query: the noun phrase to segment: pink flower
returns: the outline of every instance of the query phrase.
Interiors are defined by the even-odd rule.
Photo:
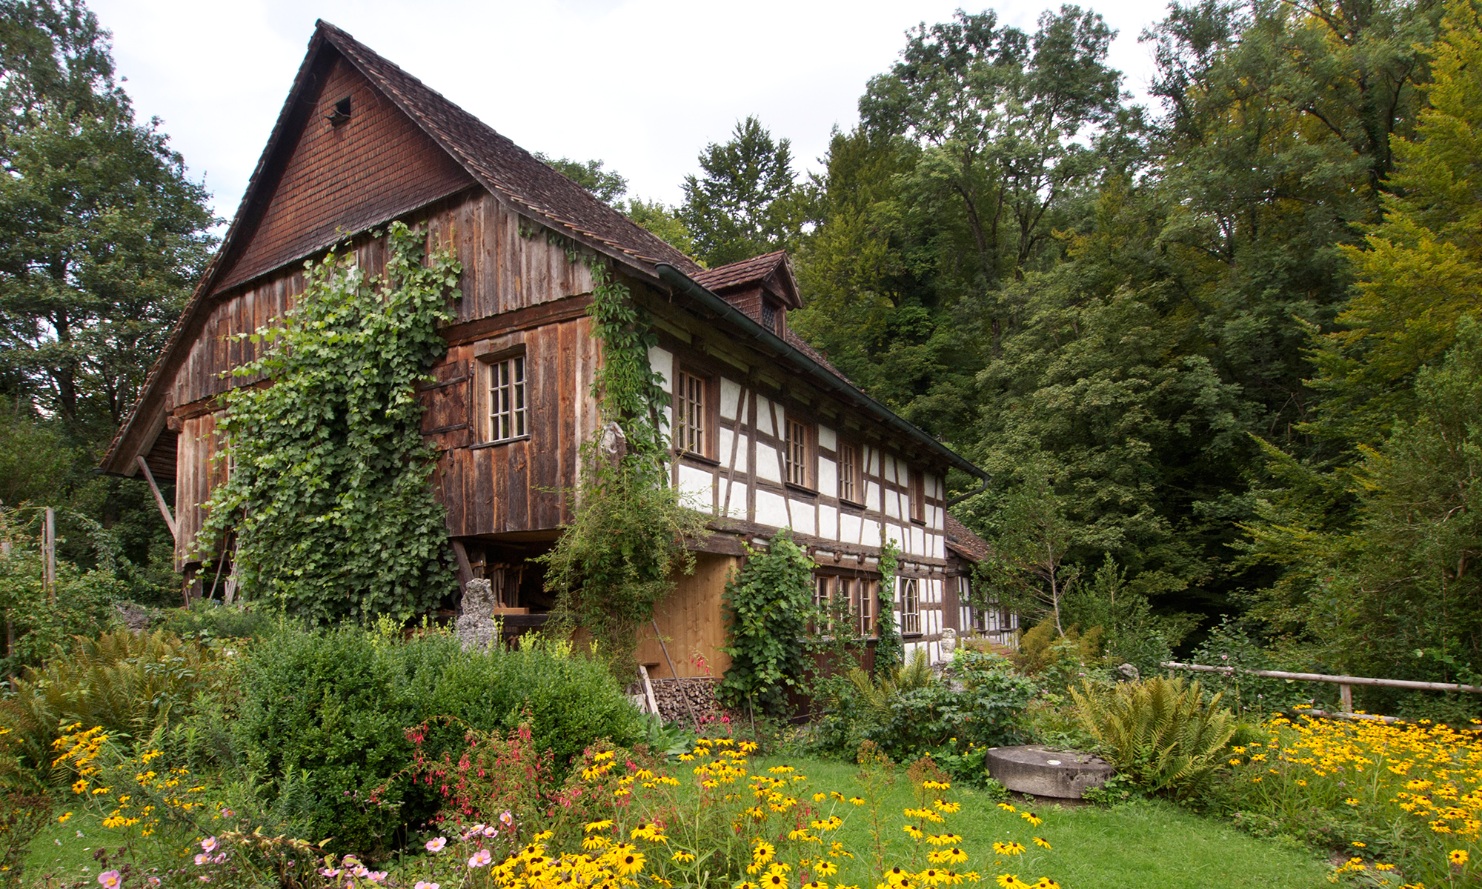
[[[119,871],[115,869],[100,873],[97,879],[98,883],[106,889],[117,889],[121,884],[121,876]]]
[[[325,867],[320,869],[319,872],[322,876],[333,879],[339,875],[340,871],[336,868]]]
[[[196,866],[202,866],[210,862],[210,857],[207,853],[201,852],[203,853],[197,853],[194,857],[194,862]]]
[[[201,841],[201,847],[204,852],[209,853],[214,851],[218,845],[216,838],[214,837],[209,837]]]
[[[492,857],[490,852],[486,849],[479,849],[468,861],[469,868],[479,868],[489,865]]]
[[[159,877],[155,876],[151,876],[147,878],[148,886],[155,887],[160,886],[162,881]]]
[[[491,826],[484,828],[483,833],[484,837],[492,838],[498,835],[498,830]]]
[[[387,871],[370,871],[363,876],[372,883],[379,884],[385,882],[387,875]]]
[[[414,889],[440,889],[440,884],[433,882],[423,881],[419,881],[415,884]]]
[[[440,852],[446,845],[447,841],[445,837],[440,836],[426,842],[425,847],[428,852],[435,853]]]
[[[501,824],[507,828],[512,826],[514,822],[514,819],[510,811],[505,811],[500,815],[499,820]]]

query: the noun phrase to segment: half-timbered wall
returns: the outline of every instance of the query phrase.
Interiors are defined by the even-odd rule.
[[[944,624],[945,534],[945,485],[941,474],[913,462],[856,426],[818,419],[818,413],[790,400],[787,392],[748,382],[744,370],[728,370],[724,360],[672,345],[650,349],[650,364],[672,390],[680,371],[703,376],[714,404],[706,421],[713,424],[705,454],[682,454],[676,465],[674,481],[687,502],[763,539],[782,526],[792,529],[795,540],[808,549],[821,569],[844,567],[877,568],[881,542],[893,539],[901,550],[900,586],[913,581],[919,606],[919,632],[906,636],[907,652],[923,646],[933,661],[941,659],[939,642]],[[789,483],[786,431],[789,418],[804,423],[808,440],[807,485]],[[859,455],[856,503],[842,500],[839,488],[839,457],[842,441],[853,445]],[[912,520],[912,484],[920,484],[920,521]],[[896,599],[898,627],[902,600],[898,589]]]

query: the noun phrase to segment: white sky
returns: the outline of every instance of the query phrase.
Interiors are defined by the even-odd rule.
[[[682,177],[698,169],[696,157],[707,143],[726,141],[737,120],[754,113],[776,138],[790,138],[797,167],[817,171],[833,126],[847,129],[857,122],[857,101],[870,77],[887,71],[904,46],[909,27],[948,20],[961,0],[752,0],[722,4],[703,0],[411,0],[88,0],[104,27],[112,30],[115,60],[141,120],[157,115],[196,180],[205,179],[219,216],[232,216],[303,57],[316,17],[339,26],[527,149],[580,160],[599,159],[629,179],[629,195],[678,204]],[[1119,32],[1110,61],[1126,75],[1124,89],[1143,94],[1152,71],[1150,49],[1136,38],[1166,11],[1166,0],[1122,0],[1091,5]],[[1041,11],[1058,3],[1035,2],[998,6],[1000,21],[1030,31]]]

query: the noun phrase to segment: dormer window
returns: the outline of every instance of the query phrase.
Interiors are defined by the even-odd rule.
[[[779,310],[775,302],[769,299],[764,299],[762,303],[761,314],[761,323],[768,331],[776,334],[780,334],[779,325],[778,323],[780,314]]]

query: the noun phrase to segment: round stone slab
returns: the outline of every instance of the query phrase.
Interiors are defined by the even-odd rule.
[[[1082,799],[1085,789],[1102,786],[1114,773],[1113,766],[1092,754],[1055,750],[1039,745],[990,748],[986,757],[989,775],[1010,790],[1034,796],[1062,799]]]

